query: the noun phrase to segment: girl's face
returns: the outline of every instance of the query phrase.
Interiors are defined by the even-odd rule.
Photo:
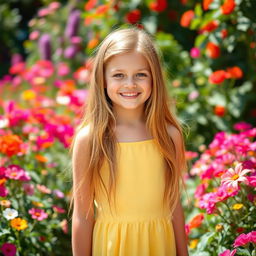
[[[150,69],[149,65],[147,61],[141,53],[133,51],[134,52],[117,55],[110,58],[105,67],[105,77],[107,93],[112,102],[114,108],[117,110],[121,108],[126,109],[134,110],[142,107],[151,94],[152,86],[152,78]]]

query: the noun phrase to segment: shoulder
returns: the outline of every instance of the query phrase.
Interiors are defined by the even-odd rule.
[[[88,148],[87,146],[89,142],[90,130],[90,128],[88,124],[87,126],[80,128],[77,132],[74,139],[74,154],[75,152],[77,153],[86,150]]]
[[[167,127],[167,131],[170,136],[176,145],[178,145],[182,144],[182,135],[178,128],[177,129],[174,125],[168,124]]]

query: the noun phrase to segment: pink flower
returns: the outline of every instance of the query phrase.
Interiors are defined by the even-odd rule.
[[[248,130],[252,128],[252,125],[248,123],[244,122],[238,122],[240,123],[236,123],[233,127],[235,130],[242,131]]]
[[[221,256],[234,256],[236,252],[236,249],[231,251],[230,250],[226,250],[218,255]]]
[[[23,188],[26,194],[29,195],[33,195],[34,193],[34,185],[33,184],[25,183],[23,184]]]
[[[193,58],[199,58],[200,56],[200,49],[196,47],[192,48],[191,48],[190,52],[190,56]]]
[[[9,193],[8,189],[3,185],[0,185],[0,196],[2,197],[6,197]]]
[[[235,167],[235,169],[231,168],[228,169],[226,173],[224,173],[221,177],[221,182],[223,185],[227,185],[228,187],[232,187],[238,189],[238,183],[241,182],[248,184],[247,176],[246,178],[245,175],[250,172],[252,171],[248,169],[243,169],[242,163],[238,163]]]
[[[56,211],[58,213],[65,213],[66,212],[65,209],[62,208],[56,205],[53,205],[52,207],[54,211]]]
[[[248,185],[252,187],[256,187],[256,176],[249,176],[248,178],[247,176],[248,184]]]
[[[192,101],[196,99],[197,97],[198,99],[199,93],[199,92],[195,90],[193,91],[190,93],[189,93],[188,97],[189,101]]]
[[[245,245],[251,241],[251,236],[249,235],[250,233],[248,234],[242,234],[240,235],[236,238],[234,243],[233,246],[236,247]]]
[[[70,70],[67,64],[65,63],[59,63],[57,67],[57,72],[59,76],[64,76],[68,74],[69,74]]]
[[[8,177],[10,179],[16,180],[27,181],[31,180],[30,176],[29,175],[24,169],[17,165],[9,165],[6,169],[6,177]]]
[[[65,195],[64,194],[62,191],[55,189],[54,191],[53,189],[53,193],[56,197],[60,198],[64,198]]]
[[[31,217],[34,219],[38,219],[36,220],[41,221],[47,218],[48,216],[48,214],[42,209],[32,208],[29,210],[29,214],[31,214]]]
[[[256,231],[253,231],[249,233],[251,238],[251,242],[254,243],[256,243]]]
[[[66,219],[63,219],[60,223],[60,225],[62,229],[62,230],[66,235],[68,232],[68,223]]]
[[[2,252],[4,256],[15,256],[16,254],[16,250],[17,250],[15,245],[11,243],[4,243],[0,249]]]
[[[39,191],[46,194],[51,194],[51,190],[45,186],[43,185],[37,184],[37,186],[36,186]]]

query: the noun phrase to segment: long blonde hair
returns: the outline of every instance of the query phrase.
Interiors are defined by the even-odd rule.
[[[171,213],[175,206],[180,193],[180,184],[182,173],[186,168],[184,140],[181,127],[173,111],[174,107],[168,95],[161,67],[161,62],[151,36],[144,31],[136,28],[128,28],[124,29],[118,29],[111,33],[103,40],[98,49],[94,59],[89,90],[89,97],[85,107],[84,115],[80,124],[76,131],[70,149],[71,153],[72,152],[75,139],[78,132],[86,126],[89,126],[89,166],[84,172],[84,176],[77,187],[73,187],[71,196],[70,209],[72,208],[74,197],[74,193],[78,193],[80,186],[89,178],[90,189],[91,193],[90,198],[90,206],[93,207],[94,196],[94,192],[101,185],[108,191],[107,195],[110,195],[109,200],[113,198],[115,193],[116,185],[117,162],[116,161],[116,147],[117,139],[114,131],[115,125],[115,117],[113,113],[111,101],[108,98],[104,88],[105,83],[104,78],[104,69],[107,62],[110,58],[118,54],[128,53],[134,51],[140,52],[144,56],[148,62],[151,70],[152,78],[152,92],[150,97],[145,103],[145,115],[146,125],[154,139],[165,160],[166,166],[166,181],[164,198],[169,204]],[[110,185],[107,189],[103,181],[100,172],[104,159],[108,163],[110,174]],[[176,145],[168,131],[168,125],[172,125],[178,129],[182,139],[181,145]]]

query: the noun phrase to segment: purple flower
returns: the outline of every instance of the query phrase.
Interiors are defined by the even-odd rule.
[[[68,19],[65,31],[65,37],[69,39],[72,37],[76,36],[78,31],[80,20],[80,11],[78,10],[72,10],[70,14]]]
[[[15,245],[11,243],[4,243],[0,249],[2,252],[4,256],[15,256],[16,254],[16,250],[17,250]]]
[[[41,59],[46,60],[51,60],[51,44],[50,39],[51,39],[49,35],[48,34],[44,34],[40,37],[39,42],[39,48],[41,56]]]
[[[64,54],[65,58],[70,59],[74,57],[76,55],[77,51],[77,47],[74,45],[73,45],[69,46],[69,47],[65,49]]]

